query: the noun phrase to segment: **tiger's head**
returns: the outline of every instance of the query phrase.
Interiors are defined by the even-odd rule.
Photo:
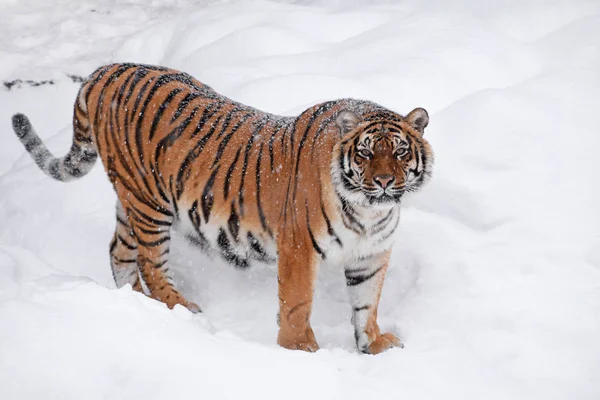
[[[364,119],[349,111],[343,111],[336,117],[336,122],[342,134],[342,138],[335,147],[332,163],[333,180],[339,195],[349,202],[366,207],[382,208],[400,204],[402,198],[405,193],[417,191],[430,177],[433,160],[433,152],[428,142],[422,137],[429,121],[428,113],[422,108],[416,108],[404,117],[388,111],[372,115]]]

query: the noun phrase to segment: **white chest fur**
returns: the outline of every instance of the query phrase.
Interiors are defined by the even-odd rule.
[[[386,209],[369,210],[362,208],[353,208],[344,212],[340,211],[338,218],[332,221],[332,226],[340,241],[342,246],[330,237],[322,238],[327,256],[327,261],[346,267],[351,266],[356,260],[365,259],[390,249],[393,244],[395,237],[394,233],[399,224],[400,212],[399,205]]]

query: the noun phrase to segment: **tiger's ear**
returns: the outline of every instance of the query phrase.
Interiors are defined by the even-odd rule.
[[[429,124],[429,118],[428,114],[426,110],[422,108],[415,108],[403,119],[407,122],[416,130],[423,136],[425,127]]]
[[[355,114],[349,111],[343,111],[339,113],[336,119],[336,123],[340,129],[342,134],[343,135],[352,130],[357,126],[361,119]]]

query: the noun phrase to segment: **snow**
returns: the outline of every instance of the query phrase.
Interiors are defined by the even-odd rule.
[[[215,1],[161,0],[144,1],[0,0],[0,80],[54,80],[55,85],[0,89],[0,389],[1,399],[207,398],[450,399],[599,399],[600,395],[600,177],[598,92],[600,87],[600,1],[536,0],[481,2],[476,0],[336,1]],[[82,180],[65,185],[45,177],[30,160],[10,128],[10,115],[23,111],[57,155],[70,147],[72,106],[79,86],[66,75],[86,76],[101,64],[118,61],[154,62],[186,71],[231,98],[274,113],[292,115],[319,101],[348,96],[372,100],[403,113],[422,105],[432,118],[425,134],[436,152],[433,181],[405,204],[379,311],[380,326],[399,334],[406,347],[374,356],[359,355],[355,349],[346,289],[339,269],[326,267],[320,271],[312,324],[322,349],[315,354],[287,351],[276,346],[276,276],[272,268],[260,267],[243,273],[191,250],[182,240],[176,242],[174,259],[181,288],[206,311],[197,316],[178,306],[174,311],[127,288],[115,289],[109,267],[108,246],[114,227],[115,196],[100,165]]]

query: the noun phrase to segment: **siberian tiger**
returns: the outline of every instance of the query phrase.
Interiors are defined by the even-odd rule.
[[[102,66],[83,82],[74,105],[74,140],[67,155],[58,159],[48,151],[24,114],[14,114],[12,122],[16,134],[42,171],[58,181],[69,181],[87,175],[99,155],[118,197],[116,209],[117,227],[110,245],[111,267],[117,287],[128,284],[143,293],[142,279],[150,296],[172,307],[179,304],[196,313],[201,308],[186,299],[174,286],[168,264],[171,229],[178,230],[197,247],[217,254],[238,268],[247,268],[252,260],[278,264],[279,329],[277,342],[285,348],[315,351],[319,348],[310,324],[313,290],[319,264],[326,259],[343,267],[350,298],[357,347],[361,352],[375,354],[402,343],[393,333],[381,333],[377,323],[377,309],[404,194],[418,190],[430,177],[434,153],[423,135],[429,119],[426,111],[419,107],[404,116],[368,101],[349,99],[330,101],[315,105],[295,117],[279,117],[230,100],[185,73],[163,67],[127,63]]]

